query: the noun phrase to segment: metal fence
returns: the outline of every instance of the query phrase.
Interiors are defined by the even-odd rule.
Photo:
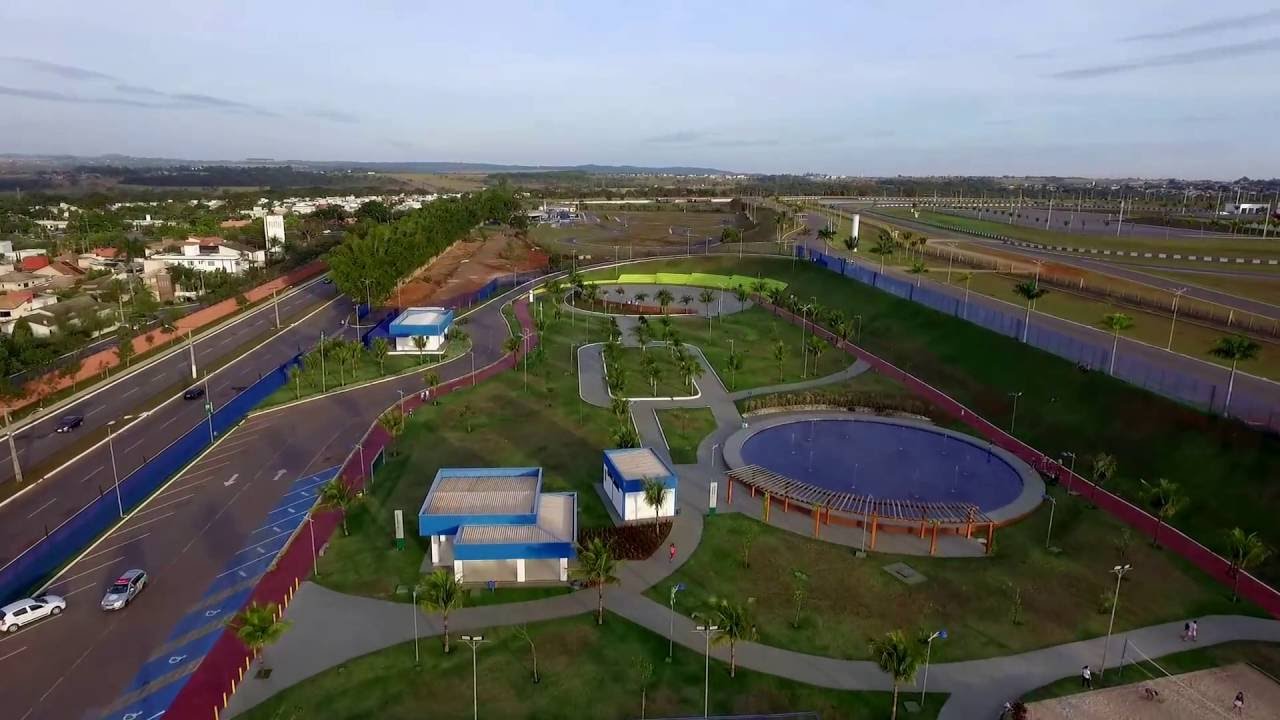
[[[125,514],[140,504],[212,444],[214,440],[240,422],[252,408],[285,384],[289,367],[299,361],[296,357],[267,374],[209,415],[137,469],[81,509],[0,569],[0,592],[5,602],[16,599],[45,580],[120,519],[122,507]]]
[[[869,267],[802,246],[796,246],[798,256],[827,269],[898,297],[965,320],[1005,336],[1022,340],[1027,316],[1014,308],[995,307],[968,301],[964,292],[923,285],[881,273]],[[1168,362],[1154,361],[1135,352],[1122,352],[1132,344],[1122,339],[1116,357],[1113,376],[1165,397],[1211,412],[1223,412],[1229,373],[1223,368],[1219,382],[1177,368],[1188,358],[1157,348],[1148,348],[1149,353],[1168,354]],[[1088,369],[1110,369],[1113,339],[1109,334],[1082,329],[1081,334],[1070,333],[1032,322],[1024,335],[1026,343]],[[1238,374],[1228,414],[1248,423],[1280,432],[1280,417],[1276,414],[1275,392],[1249,392],[1244,385],[1263,387],[1268,381]]]

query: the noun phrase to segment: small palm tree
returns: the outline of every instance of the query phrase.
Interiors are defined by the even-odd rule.
[[[673,294],[666,288],[662,288],[655,293],[655,298],[658,302],[661,310],[664,314],[667,312],[666,308],[674,299]]]
[[[637,305],[641,305],[649,298],[649,294],[645,292],[636,292],[633,297]]]
[[[1115,457],[1107,453],[1099,453],[1092,458],[1092,480],[1095,486],[1100,488],[1113,477],[1117,469],[1117,463]]]
[[[291,622],[282,619],[280,606],[273,603],[263,604],[253,603],[243,609],[233,617],[230,625],[238,639],[258,658],[260,663],[265,662],[261,654],[264,649],[278,641],[291,626]]]
[[[896,720],[899,689],[901,684],[913,682],[915,676],[921,662],[917,644],[909,641],[900,630],[894,630],[879,638],[873,639],[869,645],[869,649],[878,668],[892,678],[893,695],[891,720]]]
[[[1233,580],[1233,588],[1232,602],[1238,601],[1238,586],[1241,573],[1245,572],[1265,561],[1271,554],[1271,549],[1265,545],[1256,532],[1246,533],[1237,526],[1227,533],[1228,556],[1231,563],[1231,573]]]
[[[1118,341],[1121,331],[1127,330],[1133,327],[1134,323],[1133,319],[1129,316],[1123,313],[1116,312],[1105,315],[1102,320],[1103,326],[1113,332],[1113,347],[1109,364],[1109,374],[1113,376],[1115,367],[1118,348]]]
[[[731,377],[730,384],[731,389],[736,389],[736,372],[743,369],[744,363],[742,353],[733,348],[727,356],[726,365],[730,372]]]
[[[739,308],[744,310],[746,301],[750,298],[750,292],[742,285],[737,285],[734,289],[735,296],[739,303]]]
[[[783,369],[786,352],[786,344],[780,339],[775,341],[773,348],[773,356],[778,367],[779,381],[783,380]]]
[[[645,477],[642,484],[642,495],[645,505],[653,509],[654,517],[654,530],[656,536],[659,532],[659,515],[667,493],[667,489],[664,483],[657,478]]]
[[[694,301],[694,297],[688,294],[684,294],[680,297],[679,301],[683,308],[687,309],[690,304]]]
[[[710,598],[709,603],[709,610],[706,614],[707,623],[718,626],[720,634],[713,639],[714,643],[728,643],[730,652],[730,675],[735,678],[736,670],[736,644],[741,641],[750,641],[757,638],[756,626],[752,614],[755,598],[748,598],[745,603],[733,603],[724,598]]]
[[[711,314],[710,305],[714,301],[716,296],[714,292],[709,289],[703,289],[699,294],[699,300],[704,306],[708,317],[709,329],[710,332],[712,326],[711,323],[712,318]]]
[[[1160,478],[1154,485],[1141,480],[1143,498],[1153,510],[1157,518],[1158,522],[1153,534],[1153,546],[1159,547],[1158,538],[1160,530],[1173,516],[1185,506],[1187,499],[1182,493],[1179,485],[1164,478]]]
[[[344,536],[349,536],[347,520],[348,511],[357,503],[358,497],[352,488],[345,482],[341,476],[337,476],[323,485],[318,497],[320,507],[331,510],[335,510],[341,513]]]
[[[1026,300],[1026,314],[1024,322],[1024,328],[1022,340],[1025,343],[1028,337],[1030,317],[1031,311],[1036,300],[1045,295],[1048,291],[1039,287],[1037,282],[1032,281],[1024,281],[1017,284],[1014,289],[1014,292]]]
[[[1227,414],[1232,394],[1238,362],[1256,359],[1261,349],[1259,344],[1248,338],[1240,335],[1232,335],[1220,339],[1210,352],[1214,357],[1231,361],[1231,367],[1227,392],[1223,408],[1223,415]]]
[[[471,422],[474,412],[469,403],[463,403],[458,406],[457,412],[459,417],[463,422],[466,432],[469,433],[472,431],[472,422]]]
[[[649,356],[645,356],[646,361],[643,367],[643,371],[646,377],[650,382],[653,396],[657,397],[657,385],[662,377],[662,370],[660,365]]]
[[[386,339],[379,337],[374,340],[370,346],[370,352],[379,364],[379,374],[385,374],[385,361],[389,354],[390,350],[390,345]]]
[[[513,355],[519,351],[522,343],[521,338],[513,336],[504,340],[502,348],[504,353]]]
[[[647,345],[650,339],[651,330],[647,322],[641,322],[632,327],[632,331],[636,341],[641,347],[643,352],[647,352]],[[645,320],[642,315],[641,320]]]
[[[426,336],[416,335],[412,337],[412,343],[417,350],[419,355],[419,363],[421,364],[424,360],[423,355],[428,343]]]
[[[814,364],[813,364],[815,376],[817,375],[817,362],[820,355],[824,352],[828,345],[822,338],[815,334],[810,334],[806,340],[808,351],[813,356]]]
[[[439,385],[441,381],[441,379],[438,373],[434,371],[426,371],[423,376],[425,388],[429,390]]]
[[[598,597],[597,624],[603,624],[603,606],[604,590],[606,585],[615,583],[619,580],[614,574],[617,562],[610,546],[599,538],[592,538],[586,546],[579,546],[577,576],[589,586],[597,587]]]
[[[392,447],[395,447],[394,441],[403,433],[406,427],[406,416],[400,408],[397,406],[389,409],[383,413],[378,418],[378,423],[391,437],[393,441]]]
[[[464,606],[467,594],[453,572],[445,568],[438,568],[424,578],[418,586],[416,594],[419,602],[426,611],[439,613],[442,621],[445,653],[450,653],[450,640],[448,624],[451,611]]]

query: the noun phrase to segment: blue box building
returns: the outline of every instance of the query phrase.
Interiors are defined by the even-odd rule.
[[[605,449],[602,481],[606,495],[610,500],[618,516],[624,521],[631,521],[674,516],[676,508],[676,492],[678,480],[673,470],[651,448]],[[662,503],[656,510],[645,503],[643,495],[644,481],[650,478],[660,481],[666,489]]]

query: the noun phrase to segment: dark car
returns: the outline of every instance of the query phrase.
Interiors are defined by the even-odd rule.
[[[84,417],[76,415],[69,415],[61,418],[58,422],[56,428],[56,432],[61,433],[69,432],[80,426],[83,423]]]
[[[184,393],[182,397],[186,400],[193,400],[198,399],[204,396],[205,392],[204,388],[199,386],[188,388]]]

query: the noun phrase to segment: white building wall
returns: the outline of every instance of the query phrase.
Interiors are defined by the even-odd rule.
[[[393,338],[394,344],[393,351],[400,352],[411,352],[415,353],[419,351],[413,340],[413,336],[409,337],[399,337]],[[426,335],[427,343],[422,352],[441,352],[445,343],[445,337],[440,335]]]
[[[654,516],[654,509],[646,504],[642,492],[625,493],[625,509],[624,520],[652,520]],[[658,517],[669,517],[675,515],[675,490],[667,489],[657,513]]]

